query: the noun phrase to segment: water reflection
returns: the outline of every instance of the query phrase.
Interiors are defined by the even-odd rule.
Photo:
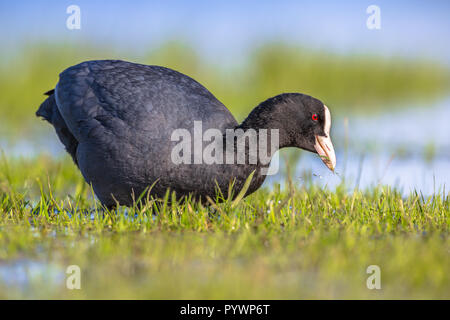
[[[64,270],[59,266],[42,262],[25,259],[20,259],[10,263],[0,264],[0,284],[24,289],[37,283],[45,284],[47,286],[64,283],[64,281],[66,276]]]

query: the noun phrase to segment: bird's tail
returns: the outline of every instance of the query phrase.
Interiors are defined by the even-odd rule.
[[[36,116],[44,118],[47,121],[51,123],[53,121],[51,121],[53,113],[53,106],[55,103],[54,93],[54,89],[53,89],[51,90],[50,90],[45,93],[48,97],[40,106],[36,113]]]
[[[45,93],[48,97],[40,106],[35,115],[43,118],[51,124],[52,124],[60,140],[64,145],[67,151],[72,157],[73,161],[78,165],[76,155],[76,151],[78,146],[78,142],[72,134],[67,126],[58,109],[57,106],[54,93],[54,89],[53,89]]]

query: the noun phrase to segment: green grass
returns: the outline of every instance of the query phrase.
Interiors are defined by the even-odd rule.
[[[284,188],[263,189],[237,203],[227,202],[206,207],[194,202],[169,203],[170,194],[158,203],[151,201],[144,206],[130,209],[121,208],[116,212],[105,212],[94,199],[91,191],[68,158],[57,160],[42,156],[31,159],[3,159],[0,163],[0,298],[220,298],[224,299],[253,298],[295,299],[312,298],[450,298],[450,243],[449,239],[450,199],[447,193],[424,198],[420,193],[403,197],[395,190],[379,187],[364,191],[347,192],[343,185],[333,192],[310,184],[295,186],[288,179]],[[26,284],[11,283],[2,278],[2,269],[15,266],[27,266],[31,263],[40,264],[43,271],[39,272],[29,266]],[[65,284],[67,266],[76,264],[81,268],[81,290],[67,290]],[[369,290],[366,286],[366,267],[377,264],[381,269],[381,290]]]

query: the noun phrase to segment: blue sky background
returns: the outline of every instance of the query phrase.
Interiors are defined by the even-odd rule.
[[[387,55],[424,56],[450,64],[450,1],[249,1],[108,1],[92,0],[56,1],[45,0],[37,1],[0,2],[0,23],[2,51],[18,49],[26,42],[77,42],[81,40],[110,46],[139,54],[157,46],[168,39],[183,38],[201,53],[211,58],[236,59],[249,48],[269,40],[283,40],[291,44],[346,53],[351,52]],[[66,25],[66,9],[71,3],[81,7],[81,30],[67,30]],[[367,30],[366,25],[367,16],[366,9],[371,3],[381,7],[381,30]]]

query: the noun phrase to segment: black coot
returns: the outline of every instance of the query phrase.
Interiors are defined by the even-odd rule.
[[[230,139],[225,139],[227,131],[239,129],[243,132],[268,130],[269,146],[272,129],[278,129],[279,148],[296,147],[318,153],[332,171],[335,165],[335,155],[329,134],[331,123],[330,111],[322,102],[310,96],[297,93],[284,93],[269,99],[258,105],[240,125],[229,110],[198,82],[183,74],[164,67],[143,65],[122,61],[100,60],[84,62],[71,67],[62,72],[55,89],[45,93],[49,96],[41,105],[36,114],[51,123],[61,141],[88,183],[92,184],[95,193],[104,205],[111,207],[118,202],[122,205],[132,205],[134,199],[156,181],[151,191],[154,196],[163,197],[168,188],[176,192],[178,198],[188,195],[204,200],[208,196],[214,198],[218,186],[225,195],[230,183],[235,179],[235,195],[241,189],[248,176],[255,170],[247,195],[258,189],[266,178],[263,171],[268,165],[258,159],[254,161],[247,159],[244,163],[236,161],[239,154],[250,155],[251,139],[247,136],[244,150],[237,148],[238,138],[231,139],[231,147],[237,154],[233,161],[203,161],[201,156],[208,144],[208,138],[224,149],[223,158]],[[210,128],[223,135],[223,141],[203,135]],[[183,148],[174,162],[174,153],[181,146],[192,146],[192,153]],[[190,133],[192,140],[185,139],[178,133]],[[216,148],[211,155],[222,157]],[[179,163],[179,158],[193,160]],[[196,144],[200,135],[200,148]]]

